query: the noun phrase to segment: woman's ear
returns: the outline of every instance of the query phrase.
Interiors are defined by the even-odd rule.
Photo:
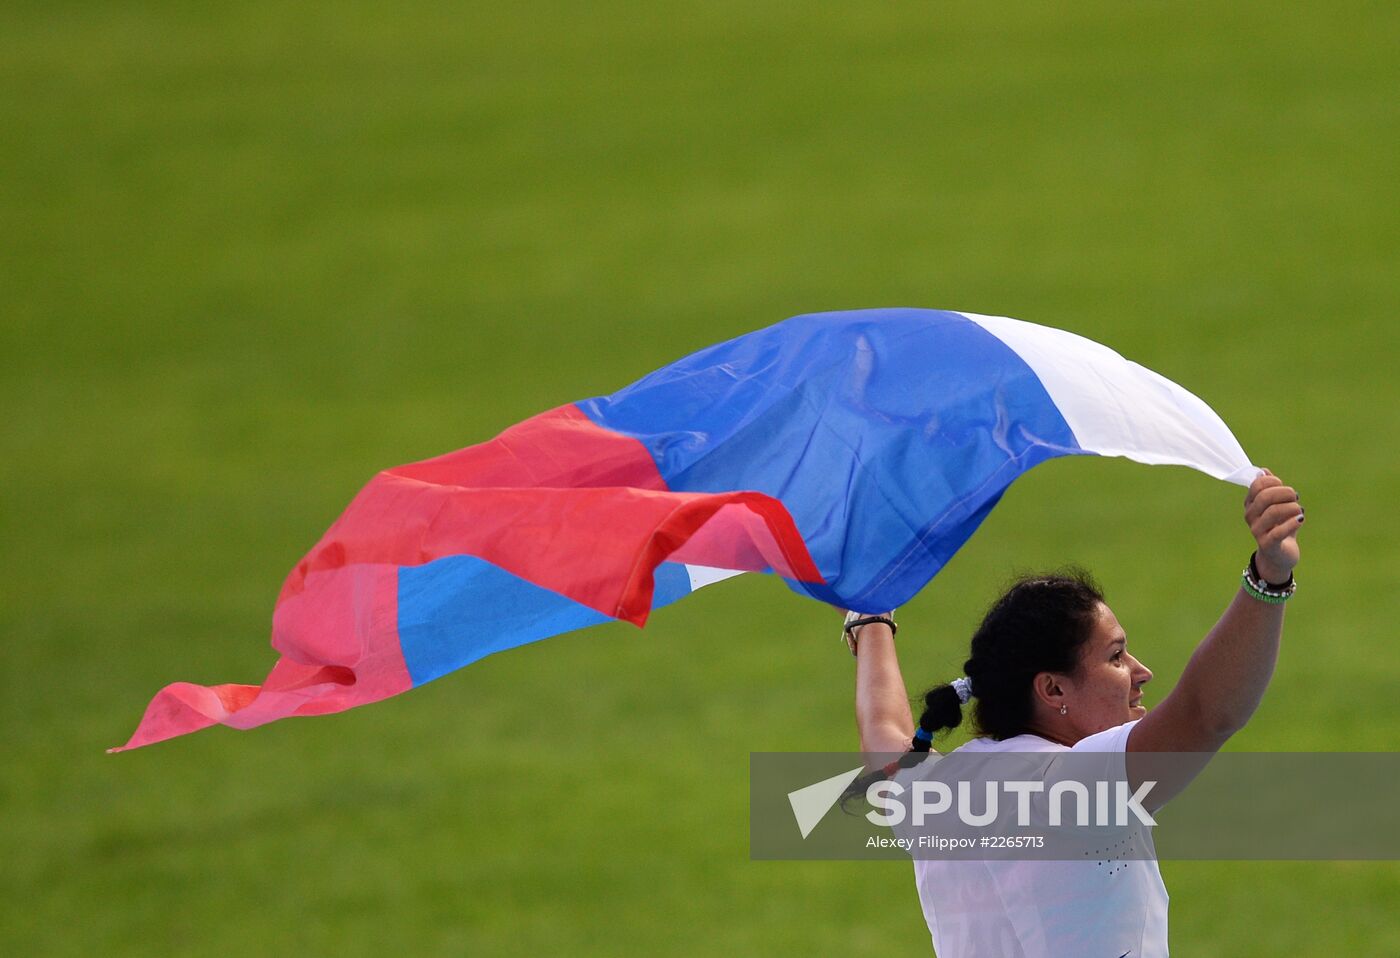
[[[1036,699],[1052,710],[1058,712],[1064,700],[1063,677],[1056,673],[1042,672],[1036,674],[1032,681],[1032,691]]]

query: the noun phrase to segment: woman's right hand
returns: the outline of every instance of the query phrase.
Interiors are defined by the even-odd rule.
[[[1304,512],[1295,489],[1267,470],[1249,486],[1245,502],[1245,519],[1257,543],[1256,566],[1259,574],[1266,582],[1278,584],[1287,582],[1300,557],[1297,534],[1304,517]]]

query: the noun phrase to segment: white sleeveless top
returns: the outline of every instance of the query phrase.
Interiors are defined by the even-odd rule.
[[[914,866],[920,900],[938,958],[1164,958],[1168,955],[1167,936],[1168,897],[1156,860],[1086,861],[1002,861],[916,860]],[[1125,754],[1128,736],[1136,721],[1082,739],[1072,749],[1028,733],[1001,742],[976,738],[954,752],[969,753],[1093,752]],[[895,778],[907,787],[920,775],[918,767],[902,770]],[[1116,773],[1126,776],[1122,765]]]

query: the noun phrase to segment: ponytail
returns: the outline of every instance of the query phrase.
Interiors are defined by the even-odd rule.
[[[1103,599],[1102,591],[1086,572],[1072,567],[1056,573],[1021,577],[991,606],[971,641],[970,655],[963,667],[965,678],[933,687],[924,695],[924,707],[909,750],[895,761],[856,780],[842,796],[842,804],[864,795],[868,787],[924,760],[935,736],[962,725],[962,706],[975,691],[974,732],[1000,742],[1028,731],[1034,714],[1032,682],[1039,672],[1074,673],[1082,650],[1095,625]]]
[[[852,800],[863,797],[870,786],[880,781],[889,779],[901,769],[912,767],[922,762],[930,751],[933,738],[958,727],[963,719],[961,696],[952,683],[946,683],[934,687],[926,692],[924,698],[925,707],[919,718],[909,750],[895,760],[855,780],[842,796],[841,801],[844,811]]]

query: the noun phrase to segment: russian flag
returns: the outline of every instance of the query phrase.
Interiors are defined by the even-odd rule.
[[[272,646],[282,655],[262,686],[171,684],[157,694],[123,751],[217,724],[245,729],[288,716],[332,713],[400,693],[499,651],[615,618],[643,625],[650,611],[739,572],[775,572],[793,589],[837,606],[872,612],[903,605],[949,561],[1019,475],[1049,458],[1070,455],[1120,456],[1150,464],[1178,464],[1246,486],[1258,472],[1225,425],[1205,403],[1176,384],[1081,336],[1012,319],[917,308],[806,314],[697,352],[611,395],[566,405],[519,423],[488,442],[377,474],[287,577],[274,609]]]

